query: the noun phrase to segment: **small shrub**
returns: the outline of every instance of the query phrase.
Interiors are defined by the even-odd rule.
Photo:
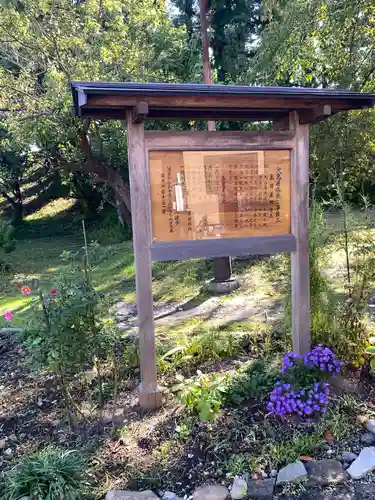
[[[210,375],[203,374],[201,371],[197,371],[197,377],[185,380],[183,376],[179,375],[177,377],[180,383],[171,390],[180,392],[177,399],[199,417],[203,421],[210,421],[215,420],[220,411],[226,390],[225,380],[225,376],[216,374]]]
[[[11,270],[11,266],[9,261],[8,256],[15,248],[15,240],[13,236],[14,230],[12,225],[7,220],[0,219],[0,276],[1,276],[7,273]]]
[[[87,460],[82,454],[77,451],[69,451],[60,449],[54,446],[49,446],[41,451],[21,460],[14,468],[9,471],[4,473],[3,480],[3,487],[1,493],[2,500],[17,500],[25,496],[29,496],[34,499],[43,500],[76,500],[80,499],[87,488],[88,484],[86,478]]]
[[[249,399],[258,399],[262,400],[268,396],[270,391],[274,385],[278,375],[277,371],[271,367],[263,360],[258,360],[241,368],[240,368],[236,374],[228,383],[225,395],[227,402],[237,404]]]

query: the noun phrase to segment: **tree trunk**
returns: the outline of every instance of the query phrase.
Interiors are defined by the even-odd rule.
[[[211,68],[209,58],[209,49],[208,26],[207,20],[208,0],[200,0],[200,19],[202,40],[203,54],[204,83],[208,84],[212,84],[211,75]],[[220,258],[214,259],[214,271],[215,281],[221,282],[231,279],[231,261],[230,257],[222,257]],[[208,131],[216,131],[215,121],[208,121]]]

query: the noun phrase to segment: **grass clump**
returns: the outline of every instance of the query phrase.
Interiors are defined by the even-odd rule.
[[[2,500],[16,500],[20,499],[24,496],[28,496],[40,500],[76,500],[80,499],[87,489],[88,484],[86,475],[87,465],[87,461],[84,455],[77,451],[73,450],[63,450],[54,446],[49,446],[41,451],[23,459],[13,468],[4,474],[0,489],[0,493]]]

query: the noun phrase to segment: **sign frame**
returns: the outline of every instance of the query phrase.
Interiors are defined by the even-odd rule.
[[[293,151],[296,147],[295,134],[288,132],[280,132],[276,133],[272,131],[256,132],[233,132],[229,131],[219,132],[181,132],[145,131],[145,141],[146,163],[148,172],[150,176],[150,153],[163,151],[206,151],[219,150],[224,152],[237,151],[255,151],[286,150],[291,152],[291,171]],[[213,258],[227,256],[234,256],[272,254],[295,251],[297,244],[295,236],[291,234],[270,236],[257,236],[214,239],[156,242],[150,241],[152,261],[162,261],[181,260],[200,257]],[[150,211],[152,210],[150,199]]]

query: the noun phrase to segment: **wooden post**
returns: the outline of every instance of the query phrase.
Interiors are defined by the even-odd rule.
[[[150,178],[147,166],[144,138],[144,121],[135,118],[134,110],[127,112],[128,154],[130,177],[131,199],[131,209],[133,232],[133,242],[136,278],[136,288],[140,358],[141,383],[139,389],[139,403],[142,408],[148,410],[159,408],[162,404],[162,394],[157,384],[157,378],[154,321],[153,312],[152,277],[151,252],[150,247],[152,240],[152,231],[150,197]]]
[[[309,269],[308,229],[309,213],[309,124],[300,125],[298,112],[292,112],[290,119],[291,129],[295,131],[296,147],[292,150],[291,165],[291,227],[292,233],[296,238],[296,251],[292,252],[291,259],[292,289],[292,329],[293,351],[301,355],[310,350],[310,302]]]

